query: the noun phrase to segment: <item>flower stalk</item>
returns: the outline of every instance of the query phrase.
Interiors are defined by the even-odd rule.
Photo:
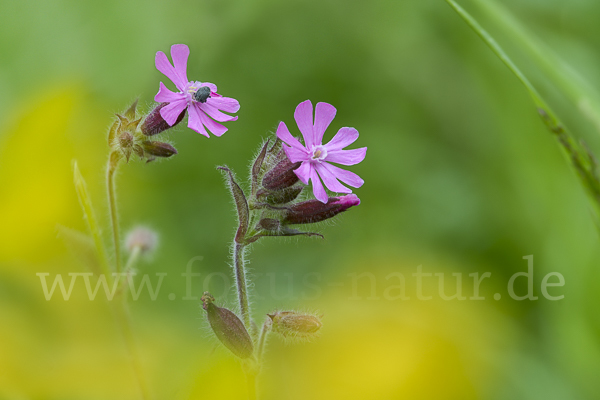
[[[245,245],[234,241],[233,248],[233,258],[238,300],[242,320],[247,328],[247,329],[251,329],[250,307],[248,296],[248,287],[246,275],[244,255]]]
[[[106,169],[106,191],[109,210],[114,264],[110,262],[84,180],[75,162],[74,167],[74,181],[77,194],[92,238],[83,237],[83,243],[94,243],[97,262],[92,261],[91,265],[98,266],[96,272],[104,275],[108,286],[114,286],[113,272],[119,277],[123,271],[127,273],[127,280],[133,279],[130,275],[141,256],[152,251],[157,241],[157,235],[147,228],[139,227],[128,234],[126,246],[129,256],[124,269],[116,190],[116,174],[122,159],[127,163],[136,157],[149,163],[157,158],[168,158],[178,153],[170,143],[150,139],[177,125],[188,115],[188,127],[205,136],[210,132],[217,136],[223,135],[227,130],[220,122],[235,121],[238,117],[223,113],[236,113],[239,109],[239,101],[220,95],[212,82],[187,81],[187,62],[190,49],[185,45],[173,45],[171,51],[173,59],[172,65],[163,52],[157,52],[155,62],[156,68],[174,82],[179,92],[172,92],[161,83],[155,99],[158,103],[149,113],[140,117],[136,110],[137,100],[122,114],[117,114],[108,131],[109,154]],[[233,177],[230,172],[232,189],[237,193],[240,224],[234,244],[234,263],[239,288],[240,310],[243,316],[244,323],[231,311],[212,304],[211,296],[202,299],[212,325],[220,340],[239,357],[250,359],[249,386],[255,385],[254,349],[252,339],[247,329],[251,324],[246,277],[244,266],[244,248],[247,244],[245,239],[248,228],[248,205],[240,187],[234,188]],[[122,285],[117,294],[118,301],[109,303],[112,312],[123,338],[143,400],[151,399],[132,329],[131,319],[127,305],[127,285]],[[249,391],[255,395],[255,387]]]
[[[268,336],[271,331],[272,327],[272,320],[270,317],[265,319],[257,341],[258,344],[257,349],[257,358],[260,366],[262,362],[262,357]]]
[[[124,271],[128,273],[132,271],[135,265],[139,259],[142,252],[142,248],[139,246],[134,246],[132,249],[125,267]]]
[[[111,270],[106,255],[106,250],[100,232],[99,226],[97,222],[85,181],[80,172],[76,163],[74,163],[74,182],[77,193],[84,215],[93,238],[100,263],[100,268],[106,279],[108,285],[112,287],[113,281]],[[141,398],[144,400],[150,399],[149,393],[138,354],[126,305],[126,296],[122,295],[121,301],[109,303],[110,307],[127,349],[137,383],[139,387]],[[139,256],[132,254],[130,261],[132,264]]]
[[[118,215],[116,195],[115,177],[121,155],[115,151],[110,153],[107,165],[107,173],[106,180],[109,209],[111,224],[113,244],[115,259],[116,272],[121,273],[121,246]]]

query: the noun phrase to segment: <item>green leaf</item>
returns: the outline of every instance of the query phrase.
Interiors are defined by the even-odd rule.
[[[513,73],[525,87],[528,91],[546,127],[554,134],[587,193],[593,210],[596,225],[600,231],[600,183],[595,158],[587,148],[576,140],[527,78],[512,61],[496,41],[479,24],[475,19],[453,0],[445,0],[456,12],[480,37],[488,46]]]
[[[138,102],[138,99],[136,99],[129,108],[125,111],[124,115],[130,120],[134,120],[136,115],[136,110]]]
[[[252,170],[252,186],[251,190],[253,195],[255,195],[258,189],[258,182],[262,175],[261,171],[266,154],[269,143],[269,139],[264,144],[253,165]]]
[[[241,244],[244,243],[245,237],[248,230],[249,222],[249,209],[247,201],[243,191],[236,181],[232,173],[228,167],[224,166],[221,166],[216,168],[227,173],[228,181],[232,196],[236,205],[238,217],[239,225],[235,238],[236,242]]]
[[[314,232],[305,232],[294,229],[287,227],[282,227],[280,230],[271,232],[267,231],[262,231],[262,233],[254,235],[248,239],[247,243],[252,243],[258,240],[263,237],[282,237],[301,236],[305,236],[309,237],[316,236],[321,237],[319,238],[324,239],[324,237],[322,234]]]
[[[528,31],[526,27],[503,6],[495,0],[476,0],[477,5],[508,35],[512,36],[514,43],[522,48],[552,80],[581,112],[587,118],[600,130],[600,94],[593,85],[589,82],[570,65],[541,40]]]

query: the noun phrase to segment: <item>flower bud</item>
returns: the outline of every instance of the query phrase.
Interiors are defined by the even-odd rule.
[[[155,141],[145,141],[141,144],[145,153],[151,155],[149,156],[166,158],[178,153],[174,147],[167,143]]]
[[[264,166],[264,163],[269,143],[268,139],[263,145],[261,150],[256,157],[253,163],[251,171],[251,189],[252,193],[256,193],[258,189],[259,178],[261,178]]]
[[[257,227],[259,229],[270,231],[276,231],[280,229],[281,225],[279,220],[271,218],[263,218],[258,222]]]
[[[128,233],[125,243],[127,250],[131,253],[136,247],[140,249],[143,254],[151,253],[156,247],[158,242],[158,235],[152,230],[145,227],[137,227]]]
[[[152,136],[158,134],[175,126],[180,123],[183,119],[185,115],[185,110],[181,112],[176,121],[172,126],[167,123],[162,117],[160,113],[161,109],[169,104],[165,102],[157,105],[146,117],[140,128],[142,133],[147,136]]]
[[[257,198],[270,204],[283,204],[288,203],[294,200],[299,196],[302,191],[304,187],[302,186],[296,186],[274,191],[269,191],[264,189],[260,189],[257,193]]]
[[[299,179],[293,170],[297,169],[301,164],[301,162],[291,163],[287,157],[285,157],[263,176],[262,185],[265,189],[273,191],[284,189],[290,187],[300,180]]]
[[[282,221],[287,224],[299,224],[316,223],[331,218],[340,213],[346,211],[349,207],[360,205],[360,199],[354,194],[351,194],[338,197],[330,197],[325,204],[315,199],[302,202],[289,207]]]
[[[296,312],[297,311],[278,311],[272,314],[267,314],[272,320],[272,329],[286,338],[304,338],[308,339],[317,336],[318,332],[322,325],[319,317],[312,314]]]
[[[271,147],[267,152],[267,156],[268,156],[270,160],[273,156],[279,158],[282,154],[282,149],[283,141],[277,137],[275,137],[275,141]],[[287,157],[284,152],[283,156]]]
[[[251,357],[253,353],[253,345],[252,340],[241,320],[231,311],[225,308],[218,307],[214,303],[214,298],[210,293],[205,292],[202,297],[203,307],[207,314],[208,320],[213,331],[221,343],[231,351],[236,356],[243,359]]]

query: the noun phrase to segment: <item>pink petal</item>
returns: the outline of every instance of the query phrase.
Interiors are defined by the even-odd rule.
[[[200,84],[202,85],[200,86],[208,86],[211,90],[211,92],[216,94],[217,90],[217,86],[214,84],[209,82],[205,82]]]
[[[304,138],[304,142],[307,148],[311,148],[314,144],[313,129],[313,118],[312,114],[313,110],[312,104],[310,100],[306,100],[298,105],[295,111],[294,116],[296,123]]]
[[[305,151],[304,147],[298,140],[298,139],[291,135],[285,123],[284,122],[280,122],[277,129],[276,134],[279,139],[291,146],[299,150]]]
[[[323,203],[327,203],[328,199],[328,196],[320,180],[316,170],[315,168],[312,168],[310,177],[312,182],[313,190],[313,194],[314,194],[316,199],[317,199]]]
[[[207,100],[206,104],[210,104],[210,105],[215,107],[220,110],[231,113],[235,113],[239,111],[240,106],[238,101],[232,98],[224,97],[211,97]]]
[[[324,162],[320,164],[323,166],[338,179],[344,183],[356,188],[360,187],[364,184],[364,180],[360,178],[357,174],[340,168],[330,164]]]
[[[338,198],[338,203],[344,207],[348,207],[347,208],[360,205],[361,202],[359,198],[354,194],[349,194],[351,195],[345,195]]]
[[[365,159],[367,148],[363,146],[363,148],[348,150],[342,150],[328,151],[325,161],[332,162],[344,165],[354,165],[359,163]]]
[[[177,73],[173,67],[170,63],[167,57],[163,52],[160,51],[156,53],[155,62],[156,68],[171,80],[176,86],[180,91],[184,91],[187,81],[181,81]]]
[[[339,150],[353,143],[358,138],[359,134],[357,130],[353,128],[344,127],[339,130],[329,143],[325,144],[325,148],[328,152],[332,151]]]
[[[212,133],[217,136],[221,136],[229,129],[224,126],[216,122],[200,110],[199,115],[203,125]],[[199,108],[196,103],[194,108]]]
[[[316,164],[315,167],[316,170],[323,181],[323,182],[328,189],[334,192],[343,193],[352,193],[352,190],[342,185],[333,174],[324,167],[323,164]]]
[[[316,104],[315,113],[315,121],[313,130],[314,136],[314,144],[319,145],[322,143],[323,135],[325,131],[330,124],[334,118],[336,114],[336,108],[331,105],[331,104],[320,102]]]
[[[188,108],[189,116],[188,123],[188,127],[196,132],[205,136],[210,137],[203,124],[200,116],[203,112],[199,109],[193,106]]]
[[[211,106],[208,102],[203,104],[201,103],[197,105],[202,110],[211,117],[216,120],[221,122],[230,121],[234,121],[238,119],[238,117],[236,116],[232,116],[225,114],[221,112],[216,108],[212,106]]]
[[[187,106],[187,103],[185,99],[180,99],[170,103],[166,106],[160,109],[160,113],[163,119],[171,126],[175,123],[181,112],[185,110]]]
[[[311,174],[312,167],[310,162],[303,162],[300,167],[293,171],[295,172],[295,173],[298,177],[300,181],[306,185],[308,185]]]
[[[283,148],[289,160],[293,163],[295,163],[301,161],[307,161],[311,158],[310,157],[305,150],[300,150],[283,144]]]
[[[187,74],[187,63],[190,51],[187,45],[183,44],[176,44],[171,47],[171,56],[173,60],[175,72],[176,72],[180,80],[184,85],[188,83]]]
[[[158,102],[165,102],[170,103],[178,100],[185,99],[185,95],[181,93],[175,93],[170,90],[160,81],[160,86],[159,91],[155,97],[154,100]]]

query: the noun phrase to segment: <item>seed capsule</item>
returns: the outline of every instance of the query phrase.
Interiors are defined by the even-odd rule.
[[[253,353],[253,345],[252,340],[241,320],[231,311],[225,308],[218,307],[214,303],[214,297],[206,291],[202,297],[203,307],[207,313],[208,320],[213,331],[221,343],[231,351],[236,356],[243,359],[251,357]]]
[[[287,338],[304,338],[308,339],[317,336],[318,332],[322,325],[320,318],[312,314],[302,313],[294,311],[278,311],[272,314],[266,314],[272,319],[273,325],[273,331],[278,333]]]

